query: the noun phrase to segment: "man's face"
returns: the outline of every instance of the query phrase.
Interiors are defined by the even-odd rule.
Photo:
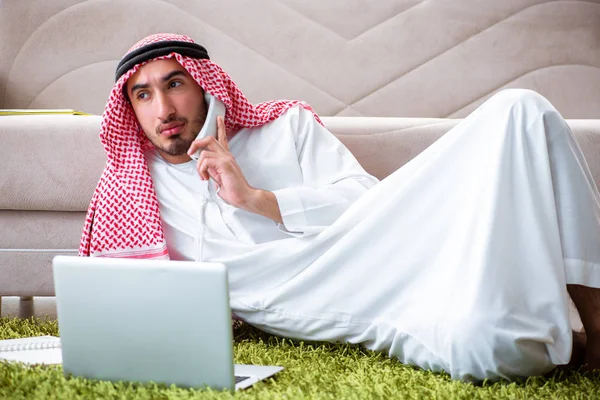
[[[142,67],[127,81],[127,92],[134,111],[142,129],[150,141],[159,151],[165,160],[172,163],[182,163],[190,160],[187,151],[202,127],[206,118],[206,105],[202,89],[185,69],[173,58],[150,61]]]

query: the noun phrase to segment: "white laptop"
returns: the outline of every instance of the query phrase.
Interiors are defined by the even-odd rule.
[[[245,388],[280,371],[282,367],[266,366],[234,365],[231,315],[226,267],[222,264],[157,260],[139,260],[66,256],[57,256],[52,260],[64,374],[95,379],[117,381],[155,382],[195,388],[236,389]]]

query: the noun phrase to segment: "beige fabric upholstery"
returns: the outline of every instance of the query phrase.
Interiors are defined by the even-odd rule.
[[[80,211],[87,210],[91,195],[100,177],[106,157],[99,140],[101,116],[44,115],[39,116],[12,116],[0,117],[0,160],[9,160],[0,170],[0,209],[43,211]]]
[[[82,227],[85,216],[85,212],[54,212],[32,211],[16,211],[0,210],[0,296],[54,296],[51,261],[54,256],[60,254],[75,255],[77,250]]]
[[[77,248],[88,204],[105,162],[105,156],[98,139],[101,117],[63,116],[29,116],[25,117],[0,117],[0,158],[3,162],[0,174],[0,296],[53,296],[52,277],[50,263],[53,256],[59,254],[74,254]],[[323,122],[348,147],[367,170],[378,177],[383,178],[407,162],[455,125],[460,120],[438,119],[327,117]],[[569,120],[570,125],[583,148],[597,183],[600,183],[600,120]]]
[[[97,116],[12,116],[0,118],[0,160],[10,160],[0,170],[0,210],[63,211],[86,211],[104,165],[105,154],[98,139],[101,118]],[[348,147],[367,170],[380,179],[390,174],[419,153],[459,121],[455,119],[431,119],[356,117],[323,117],[324,124]],[[569,124],[573,127],[593,172],[596,182],[600,187],[600,120],[569,120]]]
[[[129,46],[146,35],[159,32],[175,32],[189,35],[209,49],[212,58],[224,67],[253,102],[283,98],[305,99],[322,115],[327,126],[349,147],[368,171],[381,178],[397,169],[457,123],[451,119],[372,118],[377,117],[463,117],[498,89],[509,87],[531,88],[546,96],[566,118],[600,118],[600,0],[386,0],[377,2],[366,0],[294,0],[208,1],[164,0],[0,0],[0,108],[71,108],[101,115],[113,81],[114,68]],[[53,294],[50,260],[55,254],[72,254],[77,249],[86,209],[104,164],[104,154],[98,139],[100,117],[40,116],[0,118],[0,296],[44,296]],[[600,120],[569,120],[584,150],[597,183],[600,179]]]
[[[282,98],[298,98],[310,102],[321,115],[421,117],[463,117],[496,90],[509,87],[531,88],[546,96],[566,118],[600,118],[600,0],[514,0],[492,1],[470,0],[306,0],[198,1],[176,0],[52,0],[8,0],[0,4],[0,108],[73,108],[101,115],[110,88],[116,64],[131,44],[150,33],[172,31],[189,35],[208,48],[214,60],[220,63],[254,102]]]

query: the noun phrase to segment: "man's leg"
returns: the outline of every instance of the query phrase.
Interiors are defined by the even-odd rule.
[[[579,285],[567,285],[568,291],[579,312],[585,331],[586,337],[585,354],[584,352],[583,363],[590,369],[600,369],[600,289],[592,288]],[[576,350],[574,345],[574,352]]]

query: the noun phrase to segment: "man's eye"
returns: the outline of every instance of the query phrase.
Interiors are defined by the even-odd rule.
[[[148,95],[148,94],[144,92],[140,92],[136,97],[138,98],[136,99],[142,100],[146,99]]]
[[[178,87],[181,86],[182,83],[178,81],[172,81],[174,82],[170,82],[169,87],[172,88]]]

